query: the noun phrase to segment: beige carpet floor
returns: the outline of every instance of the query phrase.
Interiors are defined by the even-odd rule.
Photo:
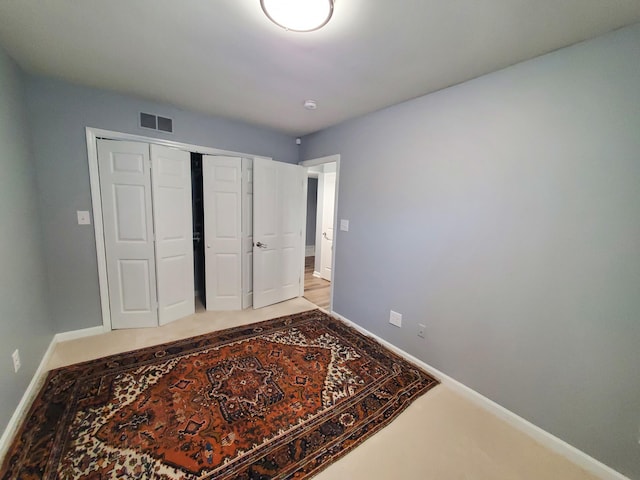
[[[551,451],[485,410],[457,394],[445,385],[439,385],[414,403],[391,424],[343,458],[315,477],[319,480],[343,479],[356,480],[408,479],[513,480],[523,479],[538,480],[542,479],[587,480],[595,478],[565,458]],[[303,297],[261,309],[236,312],[206,312],[200,307],[195,315],[158,328],[115,331],[102,335],[58,343],[49,364],[51,368],[164,342],[316,308]]]

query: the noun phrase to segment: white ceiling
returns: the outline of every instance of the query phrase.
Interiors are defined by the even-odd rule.
[[[309,33],[289,33],[268,22],[257,0],[0,0],[0,44],[28,72],[66,79],[71,82],[123,92],[201,112],[247,121],[299,136],[381,108],[440,89],[577,42],[640,21],[640,0],[336,0],[334,17],[324,29]],[[301,106],[306,98],[319,101],[317,111],[307,111]]]

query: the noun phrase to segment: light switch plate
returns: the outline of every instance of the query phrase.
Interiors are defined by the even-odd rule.
[[[349,231],[349,220],[343,219],[341,219],[340,222],[340,230],[343,231]]]
[[[90,219],[90,215],[88,211],[77,211],[77,220],[79,225],[88,225],[91,223]]]
[[[14,372],[17,373],[21,366],[20,356],[19,351],[17,348],[13,353],[12,355],[12,359],[14,368]]]

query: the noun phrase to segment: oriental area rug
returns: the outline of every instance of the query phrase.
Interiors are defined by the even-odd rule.
[[[217,479],[303,479],[311,477],[391,422],[416,398],[438,384],[437,380],[366,336],[327,315],[315,310],[120,354],[50,371],[11,447],[0,472],[1,479],[96,479]]]

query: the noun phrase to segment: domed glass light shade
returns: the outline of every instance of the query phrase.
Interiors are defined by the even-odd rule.
[[[296,32],[307,32],[319,29],[325,25],[330,19],[333,13],[334,0],[261,0],[261,5],[263,10],[269,19],[284,29]]]

